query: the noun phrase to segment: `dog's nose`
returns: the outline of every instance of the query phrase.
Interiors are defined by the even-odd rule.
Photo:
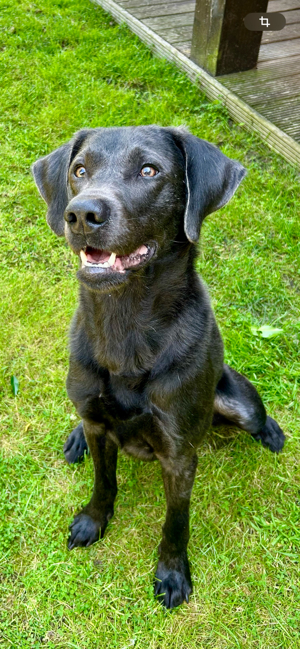
[[[110,214],[110,207],[106,202],[100,199],[95,199],[81,198],[78,196],[71,200],[64,214],[64,218],[69,225],[72,232],[77,233],[82,232],[89,233],[102,226],[107,220]]]

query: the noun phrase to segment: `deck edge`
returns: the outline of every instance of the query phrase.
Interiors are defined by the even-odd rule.
[[[123,8],[112,0],[91,0],[96,4],[100,5],[104,10],[111,14],[118,23],[126,23],[133,32],[153,51],[160,56],[177,65],[193,82],[198,84],[209,99],[221,101],[226,107],[233,120],[242,125],[249,131],[254,131],[260,135],[268,146],[283,157],[290,163],[300,168],[300,145],[288,135],[263,116],[201,68],[186,56]]]

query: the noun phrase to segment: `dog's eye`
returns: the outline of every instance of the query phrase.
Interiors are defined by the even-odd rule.
[[[82,166],[80,166],[76,168],[74,172],[76,177],[80,178],[84,176],[86,172],[86,169]]]
[[[146,165],[148,166],[145,166],[141,169],[140,174],[143,177],[153,177],[158,174],[158,172],[154,167],[150,166]]]

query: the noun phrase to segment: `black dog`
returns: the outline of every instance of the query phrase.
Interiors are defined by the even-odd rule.
[[[284,435],[276,422],[266,415],[264,406],[256,390],[248,380],[223,363],[223,345],[206,292],[194,268],[197,242],[203,217],[223,206],[232,196],[246,172],[239,163],[229,159],[212,145],[180,129],[147,126],[134,128],[85,129],[77,133],[71,141],[33,165],[34,178],[42,196],[48,205],[48,223],[58,236],[64,234],[71,248],[82,260],[77,276],[80,282],[80,301],[71,329],[71,353],[67,390],[82,420],[64,445],[68,462],[78,461],[88,445],[94,462],[95,478],[93,494],[89,503],[75,518],[70,528],[69,548],[90,545],[102,537],[113,510],[117,490],[116,473],[118,447],[142,460],[160,460],[167,502],[167,512],[155,581],[155,592],[169,609],[187,600],[192,588],[187,552],[189,533],[189,504],[197,463],[196,449],[212,423],[230,423],[244,429],[273,451],[280,451],[284,442]]]

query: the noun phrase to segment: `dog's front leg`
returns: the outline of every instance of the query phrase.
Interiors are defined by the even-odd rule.
[[[196,454],[179,459],[173,470],[162,466],[162,471],[167,503],[166,521],[163,527],[163,536],[159,549],[160,557],[155,578],[155,593],[167,608],[172,608],[181,604],[184,600],[188,601],[192,588],[192,584],[187,553],[187,546],[189,538],[189,512],[190,498],[198,460]]]
[[[93,493],[90,501],[74,519],[70,527],[70,536],[68,542],[69,550],[77,546],[88,546],[95,542],[104,535],[105,529],[114,512],[114,502],[117,492],[116,470],[117,460],[117,447],[115,443],[104,434],[104,428],[102,424],[92,424],[84,419],[83,424],[85,437],[93,460],[95,477],[94,484]]]

